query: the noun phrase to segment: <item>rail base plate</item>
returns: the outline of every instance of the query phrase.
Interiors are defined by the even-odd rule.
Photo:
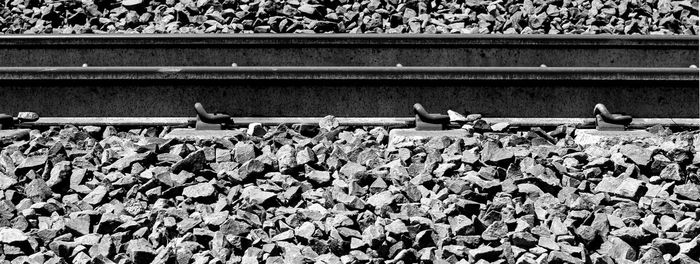
[[[389,133],[389,144],[388,148],[391,149],[402,147],[404,145],[411,145],[417,142],[427,142],[431,138],[436,137],[440,137],[444,136],[452,138],[460,138],[468,136],[468,131],[462,129],[444,130],[436,130],[430,131],[426,130],[406,129],[392,129]]]
[[[9,129],[7,130],[0,130],[0,140],[4,141],[7,140],[16,140],[24,138],[29,136],[29,129]]]
[[[594,145],[602,142],[609,141],[616,139],[623,140],[630,140],[650,138],[658,136],[644,130],[613,131],[601,131],[594,129],[577,129],[576,132],[575,143],[582,145]]]
[[[188,139],[209,139],[220,138],[235,137],[244,133],[236,130],[205,130],[187,129],[182,128],[178,129],[174,129],[164,137],[169,140],[170,138],[183,140]]]

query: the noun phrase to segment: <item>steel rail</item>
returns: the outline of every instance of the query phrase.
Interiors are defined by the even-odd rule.
[[[554,80],[558,81],[569,80],[606,80],[625,81],[632,80],[643,81],[647,80],[660,81],[699,81],[698,68],[638,68],[616,67],[354,67],[349,67],[0,67],[0,80],[11,81],[34,80],[113,80],[118,79],[141,80],[162,80],[166,79],[195,80],[390,80],[394,79],[407,80],[491,80],[498,81],[521,80]]]
[[[38,121],[20,124],[21,127],[38,127],[71,125],[82,126],[120,126],[135,127],[158,126],[185,127],[190,125],[194,122],[194,118],[180,117],[41,117]],[[484,120],[491,124],[500,123],[506,123],[516,127],[549,127],[561,125],[569,125],[581,128],[590,128],[595,127],[595,118],[499,118],[485,117]],[[414,118],[408,117],[336,117],[341,126],[374,126],[409,127],[415,125]],[[266,126],[282,124],[302,124],[313,125],[318,124],[322,117],[231,117],[236,126],[246,126],[252,123],[260,123]],[[629,127],[638,129],[658,125],[666,127],[700,127],[700,118],[635,118]]]
[[[25,35],[0,37],[0,66],[79,66],[83,64],[103,66],[227,66],[235,63],[241,66],[387,66],[399,64],[407,66],[470,66],[481,67],[504,66],[538,66],[542,64],[560,67],[686,67],[697,63],[698,51],[698,36],[678,35],[623,36],[617,35],[472,35],[340,34],[255,34],[151,35],[125,34],[121,35]]]
[[[186,117],[191,115],[193,102],[202,102],[209,110],[228,112],[233,116],[292,117],[322,116],[328,114],[346,117],[386,117],[410,115],[410,106],[418,101],[433,111],[453,110],[481,113],[488,116],[523,117],[590,117],[595,103],[606,104],[612,112],[654,118],[693,118],[698,116],[699,76],[698,68],[557,67],[1,67],[0,72],[0,112],[9,113],[24,111],[34,111],[42,115],[74,117],[152,117],[163,116]]]

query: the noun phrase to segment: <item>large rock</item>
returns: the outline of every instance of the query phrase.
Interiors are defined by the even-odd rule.
[[[244,163],[255,158],[256,156],[255,150],[255,146],[252,143],[238,142],[235,146],[234,156],[234,160],[239,163]]]
[[[366,172],[366,168],[364,166],[357,163],[351,162],[349,162],[343,166],[340,170],[340,173],[348,177],[353,178],[357,177],[360,173]]]
[[[262,204],[268,201],[273,200],[277,195],[274,193],[261,190],[258,188],[251,188],[243,191],[242,196],[244,199],[254,204]]]
[[[24,159],[20,165],[16,168],[17,170],[30,169],[44,166],[48,159],[48,155],[34,155],[28,157]]]
[[[603,254],[611,257],[614,259],[622,259],[626,260],[635,261],[637,257],[637,251],[631,246],[625,242],[621,239],[616,237],[608,237],[606,242],[602,245],[599,251]]]
[[[206,159],[205,150],[201,149],[187,155],[185,158],[179,161],[172,166],[172,172],[176,174],[183,170],[191,172],[197,172],[201,170],[205,167],[206,163]]]
[[[131,261],[134,263],[147,263],[151,262],[154,258],[156,254],[155,250],[154,250],[152,245],[145,239],[141,238],[137,239],[131,240],[127,243],[126,249]]]
[[[129,168],[135,163],[144,163],[149,162],[155,159],[156,155],[151,151],[143,153],[136,153],[125,156],[116,161],[105,168],[105,170],[109,171],[113,170],[120,171],[124,171]]]
[[[674,186],[673,192],[680,198],[693,200],[694,201],[699,201],[700,199],[700,188],[697,184],[691,183],[685,183],[687,184],[678,185]]]
[[[615,188],[614,193],[620,196],[624,197],[631,198],[635,197],[638,192],[639,192],[640,188],[643,184],[643,182],[639,180],[631,178],[626,178]]]
[[[508,229],[505,223],[501,221],[495,221],[484,230],[481,236],[486,241],[495,241],[499,240],[504,237],[506,237],[508,233]]]
[[[393,203],[393,194],[388,191],[384,191],[373,195],[367,199],[367,204],[371,205],[376,208],[381,208],[385,206],[389,205]]]
[[[44,201],[53,194],[51,190],[44,180],[38,178],[34,178],[30,183],[26,185],[24,190],[27,197],[31,199],[36,202]]]
[[[664,180],[676,181],[680,181],[682,180],[680,174],[680,168],[678,164],[676,163],[672,163],[664,167],[664,168],[659,175],[660,178]]]
[[[17,229],[4,227],[0,227],[0,242],[5,244],[9,244],[17,242],[25,242],[28,240],[28,236],[21,231]]]
[[[326,171],[318,171],[314,170],[306,174],[307,179],[317,184],[326,184],[330,182],[331,180],[330,172]]]
[[[215,188],[212,184],[208,183],[200,183],[195,185],[189,186],[184,188],[182,192],[183,196],[193,198],[203,198],[212,197],[215,193]]]
[[[632,144],[626,144],[619,147],[619,152],[621,153],[630,159],[636,164],[642,166],[647,165],[651,161],[652,155],[652,151],[646,148],[642,147]]]
[[[17,181],[16,179],[5,174],[1,172],[0,173],[0,190],[4,190],[9,188],[13,186],[13,185],[17,183]]]
[[[83,201],[87,203],[92,205],[96,205],[102,202],[105,197],[106,197],[108,190],[105,186],[100,185],[95,188],[83,198]]]
[[[501,163],[512,161],[514,157],[514,153],[512,151],[499,147],[497,143],[488,141],[483,146],[481,153],[481,161],[486,162],[497,164],[503,164]]]
[[[277,161],[278,159],[278,164],[280,171],[284,171],[290,169],[291,169],[297,166],[296,155],[296,151],[294,147],[290,145],[284,145],[277,151],[276,155]]]

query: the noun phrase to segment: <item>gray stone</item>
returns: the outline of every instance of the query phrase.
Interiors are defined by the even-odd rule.
[[[328,131],[330,131],[339,126],[339,122],[338,121],[334,116],[330,115],[329,115],[327,116],[326,116],[319,121],[319,127]]]
[[[148,152],[144,153],[135,153],[121,158],[103,169],[107,171],[112,171],[114,170],[119,171],[123,171],[132,166],[134,163],[148,161],[156,158],[157,156],[152,152]]]
[[[48,155],[33,155],[35,156],[30,156],[24,159],[21,164],[17,167],[17,170],[28,169],[36,168],[37,167],[44,166],[44,165],[48,159]]]
[[[371,225],[369,226],[363,230],[362,234],[362,238],[364,242],[372,247],[375,247],[379,245],[383,242],[385,241],[385,231],[383,227],[379,225]]]
[[[96,205],[102,202],[105,197],[106,196],[108,191],[106,187],[100,185],[95,188],[88,194],[82,200],[92,205]]]
[[[636,260],[637,252],[632,246],[625,242],[621,239],[616,237],[609,237],[601,247],[599,251],[600,253],[611,257],[618,260],[622,259],[634,261]]]
[[[283,171],[297,167],[296,155],[296,151],[293,146],[289,145],[284,145],[277,151],[276,155],[277,161],[278,159],[278,164],[280,171]]]
[[[528,232],[514,232],[511,238],[511,243],[516,246],[524,248],[530,248],[538,245],[538,239],[530,233]]]
[[[642,166],[647,165],[651,161],[652,155],[652,151],[646,148],[641,147],[633,144],[626,144],[619,147],[619,152],[621,153],[630,159],[636,164]]]
[[[560,250],[561,248],[556,242],[552,236],[540,236],[538,242],[538,246],[551,250],[556,251]]]
[[[247,130],[247,134],[251,136],[259,137],[263,137],[266,133],[266,131],[263,127],[261,123],[250,123]]]
[[[203,198],[212,197],[215,193],[215,188],[212,184],[208,183],[200,183],[195,185],[189,186],[184,188],[182,192],[183,196],[193,198]]]
[[[234,160],[239,163],[244,163],[255,158],[256,157],[255,152],[255,147],[252,143],[238,142],[235,146],[234,156]]]
[[[671,163],[664,168],[659,175],[660,178],[664,180],[677,181],[681,181],[682,179],[680,175],[680,168],[678,164],[676,163]]]
[[[508,232],[508,229],[505,223],[501,221],[495,221],[484,230],[482,234],[482,239],[486,240],[487,241],[496,241],[502,238],[507,236]]]
[[[371,205],[375,208],[381,208],[390,204],[393,203],[393,195],[392,193],[388,191],[384,191],[371,196],[367,200],[367,204]]]
[[[22,231],[17,229],[11,228],[2,227],[1,229],[0,227],[0,242],[5,244],[9,244],[17,242],[24,242],[28,240],[28,236],[23,233]]]
[[[310,222],[305,222],[296,228],[294,232],[296,236],[301,237],[307,240],[307,241],[312,239],[316,230],[316,228],[314,224]]]
[[[66,229],[70,230],[79,235],[86,235],[90,233],[91,226],[90,223],[90,216],[85,214],[77,216],[72,216],[68,218],[64,218],[64,222]]]
[[[275,193],[263,191],[258,189],[257,189],[247,192],[249,193],[244,193],[243,198],[255,204],[262,204],[276,197]]]
[[[40,202],[45,200],[53,194],[51,190],[44,180],[39,178],[35,178],[29,183],[25,187],[25,192],[26,196],[30,198],[35,202]]]
[[[307,179],[317,184],[326,184],[330,182],[331,180],[330,172],[326,171],[320,171],[314,170],[306,174]]]
[[[474,259],[486,260],[490,261],[494,261],[499,258],[503,251],[504,250],[500,247],[493,248],[493,247],[486,245],[482,245],[475,249],[470,249],[468,250],[468,254]]]
[[[456,216],[448,218],[451,230],[454,236],[455,235],[464,235],[471,234],[475,231],[474,228],[474,223],[470,219],[465,216],[460,214]]]
[[[265,163],[257,159],[253,159],[246,162],[240,167],[238,173],[241,181],[248,181],[258,176],[261,176],[265,171]]]
[[[489,141],[483,144],[483,148],[481,152],[481,160],[484,162],[491,162],[496,164],[504,162],[510,161],[514,158],[514,154],[512,151],[499,147],[497,143]]]
[[[172,166],[172,172],[176,174],[184,170],[191,172],[197,172],[203,169],[206,165],[206,157],[204,149],[200,149],[187,155],[185,158],[179,161]]]
[[[1,172],[0,173],[0,190],[4,190],[9,188],[16,184],[17,182],[17,180],[16,179],[5,174]]]
[[[128,256],[129,254],[130,260],[134,263],[150,263],[156,255],[152,245],[146,240],[142,238],[138,238],[140,239],[136,239],[130,240],[127,244],[126,249]]]
[[[636,179],[630,178],[626,178],[615,188],[614,193],[620,196],[628,198],[632,198],[635,197],[643,183],[642,181]]]
[[[696,201],[700,200],[700,188],[697,184],[691,183],[685,183],[687,184],[680,185],[676,185],[673,190],[674,193],[681,198],[687,199],[691,200]]]
[[[385,230],[388,234],[393,235],[400,235],[406,233],[408,233],[408,229],[406,225],[400,220],[394,220],[394,221],[384,227]]]
[[[349,162],[343,166],[340,170],[340,173],[352,179],[353,179],[358,176],[357,175],[366,171],[365,167],[359,164],[353,162]]]

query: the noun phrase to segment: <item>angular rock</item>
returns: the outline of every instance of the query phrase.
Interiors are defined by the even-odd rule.
[[[651,160],[652,156],[652,151],[648,149],[632,144],[626,144],[619,147],[619,152],[630,159],[636,164],[640,166],[644,166],[648,164]]]
[[[484,230],[482,234],[482,239],[486,240],[487,241],[495,241],[507,236],[508,230],[508,229],[505,223],[501,221],[495,221]]]
[[[18,242],[25,242],[27,241],[29,237],[21,231],[17,229],[2,227],[4,228],[0,228],[0,243],[9,244],[10,244]]]
[[[205,150],[201,149],[187,155],[185,158],[179,161],[172,166],[172,172],[177,174],[184,170],[191,172],[197,172],[201,170],[205,167],[206,163],[206,159]]]
[[[339,126],[339,123],[335,117],[331,115],[327,116],[326,116],[319,121],[319,127],[328,131],[330,131]],[[303,7],[310,10],[307,11],[311,11],[311,15],[316,10],[312,11],[311,10],[307,7]]]
[[[697,184],[691,183],[686,183],[686,184],[674,186],[673,192],[680,198],[696,201],[700,200],[700,188]]]
[[[108,191],[108,189],[104,186],[99,185],[95,188],[83,198],[83,201],[87,203],[92,205],[96,205],[102,202],[106,196]]]
[[[311,181],[317,184],[325,184],[329,183],[332,179],[331,180],[330,172],[326,171],[318,171],[314,170],[306,174],[306,177]]]
[[[198,184],[186,187],[183,189],[182,194],[183,196],[193,198],[203,198],[212,197],[215,193],[215,188],[212,184],[208,183],[200,183]]]
[[[664,180],[677,181],[681,181],[682,179],[680,175],[680,168],[678,164],[676,163],[671,163],[664,168],[659,175],[660,178]]]

